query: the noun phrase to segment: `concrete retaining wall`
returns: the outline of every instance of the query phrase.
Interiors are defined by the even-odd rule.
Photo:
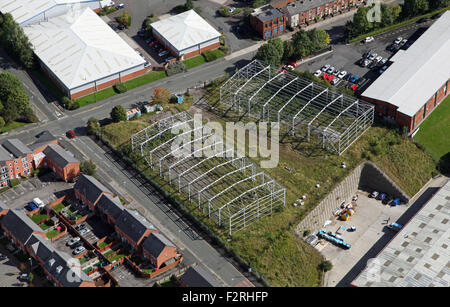
[[[316,231],[323,227],[324,222],[332,217],[343,201],[349,202],[359,189],[369,192],[375,190],[384,192],[395,197],[402,198],[403,201],[409,202],[410,197],[400,188],[377,166],[371,162],[363,162],[353,170],[351,174],[341,181],[335,189],[329,194],[299,223],[295,229],[295,233],[302,237],[304,230]]]

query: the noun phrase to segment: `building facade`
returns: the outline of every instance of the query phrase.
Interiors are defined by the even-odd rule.
[[[280,9],[272,7],[271,5],[266,5],[255,10],[250,16],[250,24],[255,31],[265,40],[276,37],[282,34],[286,29],[286,24],[287,14]]]

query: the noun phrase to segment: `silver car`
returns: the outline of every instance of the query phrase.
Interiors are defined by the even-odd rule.
[[[330,68],[330,64],[325,64],[327,65],[325,65],[320,69],[324,72],[326,71]]]
[[[334,72],[335,68],[332,66],[326,71],[328,74],[332,74]]]
[[[77,255],[85,251],[87,249],[83,246],[79,246],[81,247],[77,247],[73,252],[74,255]]]

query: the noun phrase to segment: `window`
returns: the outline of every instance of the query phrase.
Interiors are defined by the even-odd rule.
[[[283,30],[283,26],[282,24],[279,28],[279,31],[282,32]]]
[[[1,172],[6,172],[7,170],[6,166],[5,166],[1,168]]]
[[[22,160],[22,162],[27,162],[27,157],[24,157]]]

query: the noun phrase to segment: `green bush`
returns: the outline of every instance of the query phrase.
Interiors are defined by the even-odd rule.
[[[319,264],[319,269],[324,272],[326,272],[331,270],[333,266],[331,262],[329,261],[324,261]]]
[[[207,62],[210,62],[215,60],[224,56],[223,52],[220,52],[222,51],[215,49],[217,50],[209,50],[202,53],[204,54],[202,54]]]
[[[180,73],[188,71],[187,70],[185,66],[182,62],[178,61],[175,62],[170,64],[169,64],[166,71],[167,75],[170,76]]]
[[[16,178],[12,179],[10,181],[10,186],[13,187],[14,187],[20,184],[20,180]]]
[[[35,123],[39,121],[36,115],[34,114],[28,114],[24,116],[24,121],[28,123]]]
[[[229,7],[227,6],[222,6],[220,10],[219,9],[219,14],[224,17],[229,17],[231,15],[229,11]]]
[[[71,105],[69,105],[69,110],[74,110],[80,108],[80,105],[78,101],[73,101]]]
[[[117,93],[121,94],[119,93],[125,93],[127,90],[127,88],[125,84],[123,83],[118,83],[114,85],[114,89]]]

